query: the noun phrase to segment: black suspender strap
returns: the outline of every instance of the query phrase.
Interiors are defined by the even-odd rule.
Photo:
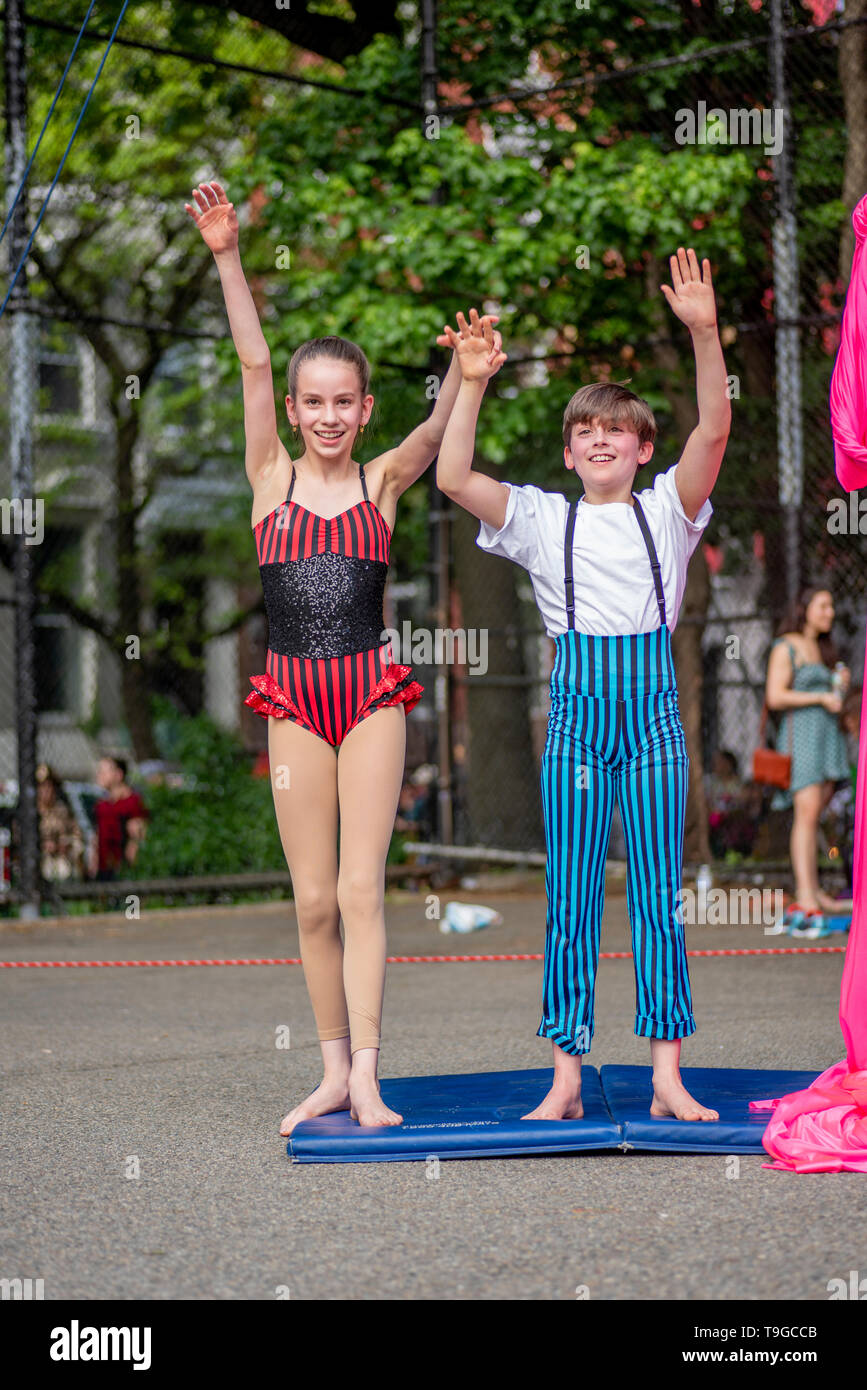
[[[569,629],[574,628],[574,596],[573,573],[573,541],[578,499],[574,499],[569,506],[566,528],[564,551],[565,583],[567,622]]]
[[[287,494],[286,501],[291,500],[292,494],[294,488],[295,476],[295,469],[293,464],[291,475],[291,480],[289,490]]]
[[[661,569],[653,539],[643,510],[637,496],[633,494],[635,514],[647,548],[651,566],[658,605],[660,614],[661,626],[666,626],[666,616],[664,592],[661,576]]]

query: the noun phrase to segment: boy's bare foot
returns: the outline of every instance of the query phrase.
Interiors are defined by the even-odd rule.
[[[362,1126],[398,1125],[402,1123],[403,1117],[389,1108],[381,1098],[377,1081],[373,1077],[351,1077],[349,1085],[349,1094],[351,1102],[351,1116]]]
[[[528,1120],[534,1119],[541,1120],[576,1119],[583,1118],[583,1106],[580,1093],[580,1082],[578,1088],[559,1086],[555,1083],[540,1105],[533,1111],[520,1118]]]
[[[344,1081],[328,1079],[323,1081],[314,1092],[286,1115],[280,1127],[281,1136],[288,1137],[296,1125],[305,1120],[325,1114],[347,1109],[350,1105],[348,1081]]]
[[[702,1105],[691,1096],[679,1078],[664,1077],[658,1079],[654,1077],[653,1083],[654,1097],[650,1107],[650,1114],[655,1117],[673,1117],[680,1120],[697,1121],[715,1121],[719,1119],[719,1113]]]

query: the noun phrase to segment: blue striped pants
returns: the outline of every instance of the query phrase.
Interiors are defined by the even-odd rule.
[[[682,853],[689,762],[680,718],[669,628],[663,626],[646,634],[595,637],[571,629],[557,638],[547,739],[542,764],[542,791],[547,853],[546,880],[548,907],[543,987],[543,1017],[536,1035],[550,1039],[572,1056],[589,1051],[593,1032],[594,992],[604,900],[604,873],[615,795],[621,815],[627,851],[627,902],[632,931],[636,994],[636,1035],[672,1040],[695,1032],[681,911]]]

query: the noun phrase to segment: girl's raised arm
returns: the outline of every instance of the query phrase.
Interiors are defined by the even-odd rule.
[[[232,338],[241,364],[246,445],[245,462],[247,476],[252,486],[266,477],[283,457],[288,461],[289,455],[278,436],[270,355],[254,302],[241,265],[238,240],[238,223],[234,208],[219,183],[212,181],[192,190],[197,207],[185,206],[215,258],[222,285]]]

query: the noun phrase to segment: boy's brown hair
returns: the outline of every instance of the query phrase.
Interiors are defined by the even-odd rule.
[[[595,383],[581,388],[570,398],[565,410],[563,420],[563,433],[564,445],[570,445],[572,427],[576,424],[590,423],[596,416],[608,424],[616,423],[625,426],[638,435],[639,443],[653,442],[657,433],[657,425],[652,411],[646,402],[622,385],[609,383]]]

